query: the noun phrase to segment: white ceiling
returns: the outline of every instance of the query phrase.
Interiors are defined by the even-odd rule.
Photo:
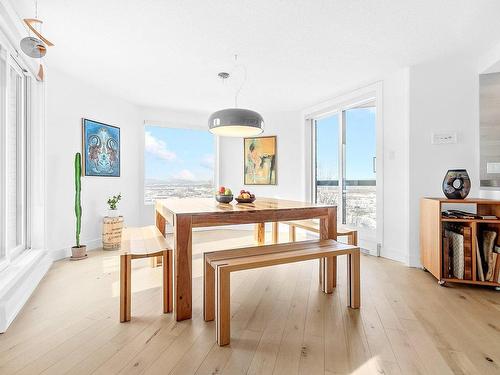
[[[232,69],[234,53],[239,54],[239,62],[247,67],[247,81],[241,93],[239,105],[261,111],[301,109],[329,98],[342,91],[380,78],[383,73],[450,53],[481,54],[500,41],[500,1],[494,0],[251,0],[39,0],[39,17],[44,20],[44,34],[57,45],[48,51],[47,63],[139,105],[208,111],[232,106],[235,81],[241,81],[242,74],[237,74],[233,84],[223,85],[217,77],[218,72]],[[11,0],[21,17],[33,16],[34,0]]]

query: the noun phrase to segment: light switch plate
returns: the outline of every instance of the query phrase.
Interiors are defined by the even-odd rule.
[[[433,144],[456,144],[457,142],[457,133],[455,132],[441,132],[437,133],[432,133],[431,142]]]
[[[488,162],[487,165],[487,173],[489,174],[496,173],[500,173],[500,162]]]

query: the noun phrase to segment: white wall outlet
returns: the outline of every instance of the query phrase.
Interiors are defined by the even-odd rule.
[[[442,132],[438,133],[432,133],[431,142],[433,144],[456,144],[457,142],[457,133],[455,132]]]
[[[496,173],[500,173],[500,163],[498,162],[488,162],[487,165],[487,173],[489,174]]]

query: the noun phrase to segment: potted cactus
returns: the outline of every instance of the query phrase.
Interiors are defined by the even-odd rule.
[[[87,258],[86,245],[80,245],[81,219],[82,210],[81,207],[81,201],[80,197],[81,193],[81,154],[76,152],[75,157],[74,165],[75,171],[75,205],[74,207],[76,219],[76,245],[71,248],[72,253],[71,260],[78,260],[82,259]]]

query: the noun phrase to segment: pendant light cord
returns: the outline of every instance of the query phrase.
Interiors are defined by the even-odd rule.
[[[238,97],[243,87],[246,82],[247,76],[247,70],[245,66],[237,63],[238,56],[239,55],[235,54],[235,64],[234,71],[236,71],[238,69],[242,69],[243,71],[243,80],[241,84],[237,90],[236,89],[235,98],[235,108],[238,108]]]

